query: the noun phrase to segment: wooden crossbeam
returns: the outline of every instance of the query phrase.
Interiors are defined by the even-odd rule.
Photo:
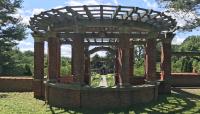
[[[112,18],[113,16],[113,19],[116,19],[118,14],[121,9],[121,6],[118,6],[113,14]]]
[[[89,19],[94,19],[93,15],[91,13],[86,5],[83,6],[87,16],[88,16]]]
[[[61,12],[58,10],[53,10],[53,12],[55,12],[59,14],[62,18],[72,19],[71,15],[70,17],[65,11],[65,13]],[[63,21],[64,21],[64,20],[63,19]]]
[[[85,38],[89,38],[87,39],[92,38],[101,38],[101,41],[102,40],[105,38],[119,38],[121,34],[117,33],[106,33],[104,37],[102,38],[100,36],[100,34],[98,33],[60,33],[59,32],[58,37],[65,38],[72,38],[78,35],[80,35]],[[123,34],[124,35],[125,35],[130,38],[132,38],[139,39],[144,38],[144,39],[149,37],[149,34],[143,34],[137,33],[133,34],[127,33],[128,34]],[[160,39],[165,37],[164,34],[160,34],[159,37]]]
[[[119,44],[119,42],[84,42],[84,46],[85,45],[89,46],[87,45],[92,46],[113,46],[114,45],[115,46]],[[145,41],[131,41],[131,45],[144,45],[145,43]],[[72,44],[72,42],[70,41],[65,40],[61,40],[61,44]]]
[[[90,40],[87,38],[88,39],[86,39],[89,44]]]
[[[129,18],[127,17],[132,17],[132,14],[137,12],[138,8],[139,7],[134,7],[134,8],[127,12],[128,13],[124,16],[124,20],[127,20]]]
[[[74,10],[70,7],[66,6],[66,8],[65,6],[66,10],[72,14],[72,16],[76,17],[76,16],[80,18],[85,18],[83,16]]]
[[[103,5],[100,5],[100,19],[103,19]]]

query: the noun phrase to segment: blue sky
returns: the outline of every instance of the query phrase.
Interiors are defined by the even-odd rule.
[[[159,8],[158,4],[154,1],[156,0],[24,0],[22,9],[19,9],[17,16],[19,16],[22,18],[22,22],[26,24],[28,24],[29,18],[34,15],[32,14],[37,14],[41,12],[42,11],[54,8],[56,8],[69,5],[91,5],[100,4],[117,5],[134,6],[151,9],[160,11],[164,11],[164,9]],[[32,50],[33,52],[33,39],[31,35],[29,34],[27,39],[23,41],[20,42],[18,46],[21,51]],[[173,43],[177,43],[180,44],[187,36],[194,35],[199,35],[199,33],[198,29],[197,29],[190,32],[180,33],[178,32],[173,41]],[[66,46],[62,46],[62,55],[70,57],[70,52],[71,54],[70,48]],[[177,20],[181,26],[182,23],[184,22]],[[32,31],[27,31],[30,32]]]

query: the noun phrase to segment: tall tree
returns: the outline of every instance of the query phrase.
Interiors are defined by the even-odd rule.
[[[191,30],[195,28],[200,26],[200,0],[157,0],[158,2],[161,6],[162,7],[164,7],[168,9],[167,12],[168,12],[180,19],[184,19],[186,21],[185,25],[181,27],[183,31],[184,30]]]
[[[24,25],[20,23],[20,18],[17,18],[13,15],[17,13],[17,9],[20,8],[21,8],[22,0],[0,0],[0,75],[4,74],[4,68],[9,66],[13,63],[11,58],[12,54],[10,51],[17,45],[17,42],[22,40],[25,39],[26,34],[25,30],[25,26]]]

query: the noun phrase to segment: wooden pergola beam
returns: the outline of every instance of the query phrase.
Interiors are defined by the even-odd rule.
[[[85,18],[83,16],[76,11],[74,10],[70,7],[67,6],[65,7],[68,12],[71,13],[73,17],[77,17],[76,16],[80,18]]]
[[[103,5],[100,5],[100,18],[102,21],[103,17]]]
[[[111,46],[115,45],[115,46],[119,44],[118,42],[84,42],[84,45],[97,46]],[[132,40],[131,45],[144,45],[145,43],[145,41],[133,41]],[[61,40],[61,44],[72,44],[72,42],[70,41],[65,40]]]
[[[113,14],[112,18],[113,16],[113,19],[116,19],[118,14],[121,9],[121,6],[118,6]]]
[[[137,12],[138,8],[139,7],[135,7],[133,8],[129,11],[127,13],[124,17],[124,20],[127,20],[129,18],[127,17],[132,17],[132,14]]]
[[[58,33],[58,37],[65,38],[72,38],[78,35],[80,35],[84,37],[85,38],[101,38],[101,35],[98,33]],[[145,39],[149,37],[149,34],[142,34],[140,33],[136,34],[135,34],[128,33],[123,35],[126,35],[130,38],[141,39]],[[106,33],[104,37],[102,38],[119,38],[120,36],[120,34],[118,33]],[[159,38],[164,38],[164,34],[159,34]]]
[[[91,13],[86,5],[83,6],[87,16],[88,16],[89,19],[94,19],[93,15]]]

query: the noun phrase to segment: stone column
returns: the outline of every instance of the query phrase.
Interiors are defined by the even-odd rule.
[[[34,97],[39,99],[44,98],[44,88],[43,84],[44,74],[44,42],[42,41],[36,41],[35,39],[34,46],[34,74],[33,87]]]
[[[164,80],[171,76],[171,39],[167,39],[162,42],[161,53],[161,80]]]
[[[57,81],[57,77],[61,76],[60,75],[60,39],[56,37],[49,37],[48,40],[48,76],[47,80],[50,82],[55,82]]]
[[[121,79],[120,85],[125,86],[131,85],[130,84],[130,72],[129,74],[130,67],[129,58],[130,60],[129,56],[130,56],[129,50],[130,52],[130,46],[129,37],[128,37],[125,35],[121,34],[119,41],[119,45],[120,51],[119,56],[121,60],[119,62],[119,72],[120,72],[119,76]]]
[[[160,93],[171,93],[171,86],[170,82],[171,78],[171,42],[174,36],[172,33],[170,35],[169,33],[167,34],[165,40],[164,38],[162,42],[161,53],[161,80],[160,89]]]
[[[147,39],[146,44],[146,48],[145,52],[146,52],[145,61],[145,65],[146,69],[145,67],[146,80],[149,81],[155,81],[157,80],[156,75],[156,40],[152,38],[153,39]]]
[[[74,53],[76,53],[72,50],[74,50],[73,45],[72,43],[71,48],[71,74],[73,77],[74,73],[74,64],[73,66],[74,60]]]
[[[133,45],[130,49],[129,54],[130,52],[129,62],[130,60],[129,64],[130,62],[129,66],[130,64],[130,71],[129,69],[130,78],[133,78],[134,66],[134,47]]]
[[[85,75],[84,80],[85,84],[88,85],[90,84],[90,54],[88,53],[89,47],[88,45],[86,48],[85,46],[85,73],[84,77]]]
[[[119,49],[116,49],[116,53],[115,58],[116,56],[115,61],[115,85],[118,85],[119,83],[119,60],[121,60],[119,57]]]
[[[73,74],[74,78],[74,82],[77,83],[81,84],[79,85],[84,85],[84,73],[85,69],[84,66],[85,68],[84,62],[85,58],[84,60],[84,38],[83,38],[79,35],[75,36],[73,39],[72,37],[73,41],[73,53],[72,51],[73,55],[73,69],[74,73]]]

